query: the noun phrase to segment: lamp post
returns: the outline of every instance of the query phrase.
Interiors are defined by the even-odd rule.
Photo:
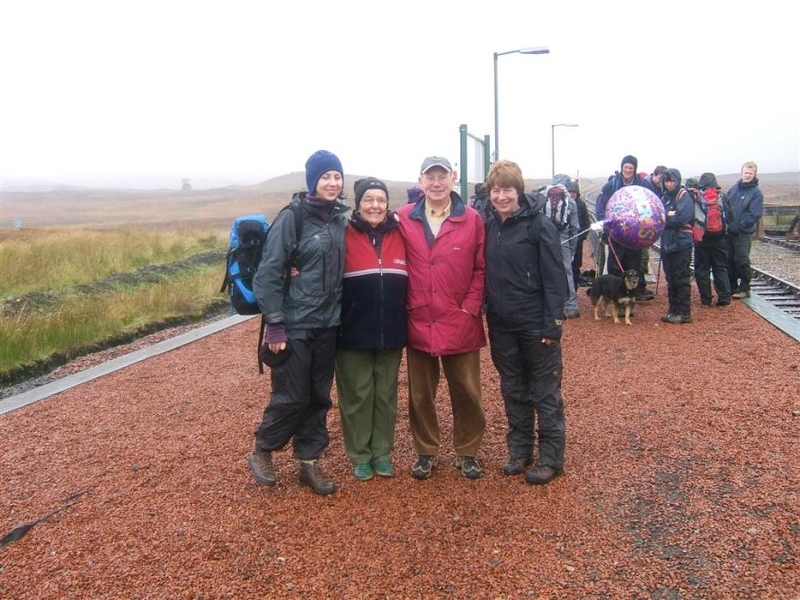
[[[574,123],[560,123],[556,124],[551,124],[551,144],[552,166],[552,172],[551,177],[554,178],[555,176],[555,155],[554,136],[554,132],[556,127],[578,127],[578,124]]]
[[[496,52],[493,54],[494,80],[494,145],[493,162],[498,160],[499,156],[498,123],[499,125],[498,110],[498,57],[504,55],[517,53],[524,54],[549,54],[549,48],[542,46],[533,47],[518,49],[502,52]]]

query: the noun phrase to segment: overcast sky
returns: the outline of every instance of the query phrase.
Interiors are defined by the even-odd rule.
[[[745,160],[756,160],[761,172],[800,171],[800,105],[795,88],[800,47],[796,21],[778,1],[739,2],[495,1],[405,0],[401,2],[309,1],[32,0],[0,1],[0,177],[7,182],[21,178],[91,184],[158,177],[178,184],[184,177],[200,183],[214,179],[247,184],[303,169],[306,158],[320,147],[338,154],[347,173],[414,181],[423,157],[437,153],[459,162],[459,124],[476,136],[494,135],[493,53],[535,46],[549,47],[549,55],[510,54],[498,57],[500,157],[518,161],[527,179],[550,176],[555,135],[555,171],[595,178],[613,173],[626,153],[639,157],[640,170],[651,171],[658,163],[679,168],[686,177],[706,171],[735,174]],[[558,123],[576,123],[579,127],[551,127]]]

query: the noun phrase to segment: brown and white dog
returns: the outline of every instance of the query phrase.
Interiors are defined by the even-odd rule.
[[[635,292],[639,282],[639,274],[634,270],[626,270],[621,277],[610,274],[606,274],[594,279],[592,286],[586,290],[592,301],[595,320],[600,320],[600,310],[608,314],[610,308],[615,324],[619,323],[619,307],[624,307],[625,324],[631,325],[630,317],[635,301]]]

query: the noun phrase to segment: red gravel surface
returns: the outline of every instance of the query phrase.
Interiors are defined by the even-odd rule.
[[[453,467],[449,405],[444,387],[439,408],[445,435],[440,467],[429,481],[414,481],[407,472],[414,457],[407,423],[405,370],[403,366],[394,478],[358,482],[352,477],[342,445],[338,412],[330,411],[331,446],[322,460],[341,486],[335,495],[320,498],[296,482],[296,466],[287,451],[275,457],[279,483],[274,489],[256,486],[245,464],[269,389],[269,375],[259,377],[253,355],[258,321],[247,322],[0,417],[0,534],[50,515],[0,550],[0,598],[594,598],[797,598],[800,594],[800,346],[739,303],[724,309],[695,309],[693,325],[666,325],[658,319],[666,311],[663,285],[655,302],[637,305],[633,326],[592,320],[586,295],[579,293],[583,318],[566,323],[564,392],[568,420],[566,473],[543,488],[503,475],[505,420],[497,376],[486,349],[483,355],[483,378],[488,427],[480,457],[486,473],[479,481],[465,480]]]

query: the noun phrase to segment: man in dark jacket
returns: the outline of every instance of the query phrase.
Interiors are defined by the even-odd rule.
[[[668,313],[662,317],[662,321],[674,324],[691,323],[691,264],[693,241],[691,224],[694,219],[694,203],[692,197],[681,184],[681,174],[677,169],[669,168],[662,174],[662,201],[664,205],[666,220],[665,228],[661,237],[661,251],[668,292]]]
[[[588,209],[586,202],[582,199],[580,192],[579,181],[571,180],[566,183],[567,190],[570,196],[575,202],[578,210],[579,226],[579,230],[581,233],[577,238],[577,243],[571,264],[574,286],[576,290],[579,286],[581,276],[583,261],[583,251],[584,243],[588,237],[589,229],[592,221]]]
[[[645,273],[642,267],[642,250],[631,249],[625,247],[608,237],[608,233],[604,232],[603,238],[609,245],[609,249],[607,261],[607,272],[621,277],[623,270],[634,269],[639,273],[639,283],[636,294],[636,301],[648,301],[654,298],[653,293],[646,289]],[[624,186],[637,185],[659,194],[648,181],[637,174],[638,162],[635,156],[627,155],[621,160],[621,172],[611,177],[603,187],[596,201],[595,212],[598,221],[603,221],[606,216],[606,205],[613,194]]]
[[[727,193],[731,208],[731,219],[728,229],[728,236],[729,278],[732,292],[732,298],[737,299],[749,298],[750,294],[750,284],[752,277],[750,258],[752,239],[757,224],[763,213],[763,195],[758,186],[757,171],[756,163],[749,161],[743,164],[741,171],[741,178]]]
[[[530,484],[545,484],[563,472],[565,449],[565,417],[561,386],[563,367],[561,344],[564,310],[568,289],[559,233],[550,219],[541,214],[547,199],[539,193],[532,199],[524,194],[524,180],[517,164],[510,161],[498,161],[492,167],[486,181],[495,214],[487,221],[486,267],[487,317],[492,359],[501,379],[500,385],[508,423],[506,438],[510,456],[503,468],[505,475],[518,475],[533,463],[524,476]],[[535,430],[538,417],[538,456],[534,462]]]

